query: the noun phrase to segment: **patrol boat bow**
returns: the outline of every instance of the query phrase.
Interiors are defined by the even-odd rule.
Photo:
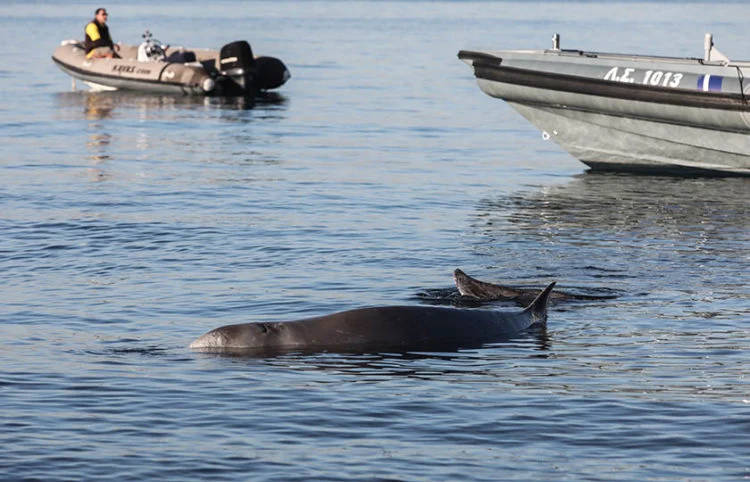
[[[528,120],[571,154],[593,169],[685,174],[750,175],[750,79],[750,61],[731,61],[714,47],[712,36],[706,33],[704,58],[682,58],[616,54],[560,49],[558,34],[553,37],[553,48],[548,50],[460,51],[458,57],[473,68],[480,88],[490,96],[503,99]]]

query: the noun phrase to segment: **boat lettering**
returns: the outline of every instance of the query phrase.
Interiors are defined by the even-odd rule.
[[[619,73],[619,67],[613,67],[604,75],[604,80],[609,80],[617,82],[634,83],[635,79],[630,76],[636,71],[632,68],[624,68],[622,75],[618,75]]]
[[[678,73],[647,70],[644,75],[643,84],[655,86],[672,87],[678,87],[683,77],[683,73]]]
[[[136,66],[128,65],[115,65],[112,69],[113,72],[126,73],[133,73],[143,75],[150,75],[152,71],[148,69],[138,68]]]
[[[134,73],[135,71],[135,66],[121,65],[114,65],[112,69],[113,72],[128,73]]]
[[[679,86],[683,78],[683,73],[668,72],[655,70],[648,70],[642,73],[641,84],[646,85],[676,88]],[[613,67],[604,75],[604,80],[627,83],[636,83],[641,74],[637,69],[631,68],[625,68]]]

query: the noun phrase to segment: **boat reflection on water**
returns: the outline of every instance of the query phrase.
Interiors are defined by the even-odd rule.
[[[242,97],[221,97],[175,96],[144,94],[124,91],[106,92],[73,91],[55,94],[56,118],[71,126],[64,128],[70,133],[64,137],[67,144],[77,138],[85,148],[88,176],[91,181],[98,182],[119,178],[131,179],[138,174],[126,169],[117,169],[103,166],[110,161],[119,159],[136,160],[183,157],[212,159],[214,154],[211,142],[213,125],[217,122],[241,125],[259,122],[269,122],[283,118],[287,100],[282,94],[268,93],[253,99]],[[178,129],[179,135],[165,135],[164,124]],[[192,133],[188,136],[182,135],[187,129]]]
[[[478,207],[481,224],[490,227],[501,221],[530,234],[573,229],[596,232],[638,232],[648,229],[654,234],[678,238],[684,236],[687,230],[716,231],[743,229],[750,232],[750,212],[748,208],[750,181],[742,178],[688,177],[659,177],[590,172],[576,176],[570,183],[532,191],[520,192],[506,197],[482,200]]]
[[[222,110],[232,111],[284,107],[287,101],[286,97],[278,93],[268,92],[255,98],[241,97],[204,97],[155,95],[141,94],[127,91],[101,92],[71,91],[56,94],[56,100],[59,107],[63,109],[74,108],[78,106],[83,107],[86,118],[90,120],[110,118],[114,110],[126,110],[130,109],[145,110],[205,110],[209,111]]]
[[[510,195],[481,201],[471,222],[472,249],[485,260],[484,264],[495,279],[542,283],[548,280],[559,280],[561,290],[571,286],[614,289],[619,293],[633,294],[663,290],[670,285],[680,290],[691,289],[697,293],[712,292],[733,293],[739,280],[747,279],[746,267],[750,259],[750,213],[748,209],[750,180],[742,178],[694,178],[637,176],[612,173],[585,173],[562,185],[532,189]],[[481,276],[491,278],[480,271]]]

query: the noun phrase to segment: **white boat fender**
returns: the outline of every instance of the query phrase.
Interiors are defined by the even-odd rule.
[[[213,79],[209,77],[209,78],[204,79],[201,85],[202,90],[207,93],[213,91],[216,85],[214,79]]]

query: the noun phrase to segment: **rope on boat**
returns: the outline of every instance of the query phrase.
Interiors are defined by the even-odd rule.
[[[736,66],[734,66],[737,71],[740,90],[740,94],[743,102],[747,105],[749,104],[747,97],[745,94],[744,81],[744,77],[742,71],[739,66],[734,65]]]

